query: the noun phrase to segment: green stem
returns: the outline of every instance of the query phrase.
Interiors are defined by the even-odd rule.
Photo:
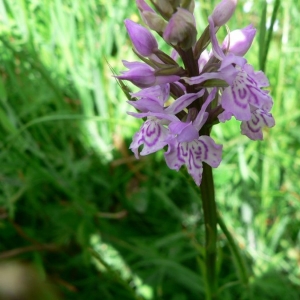
[[[219,225],[221,229],[225,235],[229,244],[230,249],[235,260],[241,282],[246,286],[248,285],[249,281],[248,269],[247,268],[246,263],[241,254],[238,247],[223,220],[220,214],[221,213],[217,213],[217,220]]]
[[[207,286],[206,291],[206,300],[216,299],[217,282],[216,279],[216,260],[217,248],[216,244],[217,240],[217,217],[215,197],[214,188],[213,176],[211,167],[205,163],[203,163],[203,171],[202,180],[200,188],[202,199],[202,203],[204,216],[205,228],[205,262],[206,282]]]
[[[216,244],[217,240],[217,218],[215,198],[213,176],[211,167],[205,163],[203,163],[203,167],[202,180],[200,188],[204,216],[205,228],[205,263],[206,293],[206,300],[216,300],[217,289],[216,270],[216,260],[217,248]],[[194,58],[192,48],[185,51],[178,47],[176,49],[179,54],[190,77],[199,75],[198,63]],[[203,135],[210,136],[210,128],[203,127],[200,131],[200,136]],[[186,88],[188,93],[196,92],[195,90],[195,86],[188,85]],[[199,111],[201,108],[201,102],[199,98],[199,101],[194,101],[193,104]]]

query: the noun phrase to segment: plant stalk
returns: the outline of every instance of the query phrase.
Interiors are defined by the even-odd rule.
[[[249,276],[247,266],[245,261],[241,254],[239,249],[231,234],[226,225],[223,219],[220,214],[221,213],[217,213],[217,221],[220,227],[227,239],[232,255],[234,258],[238,272],[240,279],[240,281],[245,285],[243,286],[248,286],[249,280]]]
[[[206,288],[206,300],[216,300],[217,288],[216,270],[217,240],[217,215],[215,197],[212,169],[207,163],[203,163],[203,171],[202,180],[200,188],[204,216],[205,228],[205,266]]]

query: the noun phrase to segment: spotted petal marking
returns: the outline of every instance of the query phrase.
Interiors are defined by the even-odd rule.
[[[262,128],[265,127],[272,127],[276,124],[275,123],[274,119],[271,113],[270,113],[259,109],[253,112],[252,111],[252,115],[251,120],[242,122],[241,125],[241,133],[253,140],[262,140],[263,138]]]
[[[140,153],[140,155],[147,155],[151,153],[155,152],[163,148],[167,144],[166,140],[168,136],[168,130],[162,125],[160,120],[156,119],[154,116],[145,121],[140,130],[134,135],[133,140],[129,148],[134,152],[136,158],[139,158],[138,151],[139,146],[144,145],[143,149]]]
[[[250,105],[260,109],[260,108],[269,111],[271,108],[273,103],[271,98],[266,91],[259,89],[260,84],[251,76],[245,71],[241,70],[236,77],[232,85],[226,88],[222,94],[221,103],[226,113],[219,115],[219,120],[223,122],[227,119],[229,114],[233,115],[237,119],[243,121],[247,121],[251,119],[251,114]]]
[[[169,148],[165,155],[166,162],[169,168],[173,169],[178,171],[183,164],[185,164],[187,168],[188,172],[193,178],[196,184],[200,186],[202,178],[203,165],[202,163],[203,161],[207,163],[213,167],[217,167],[221,163],[222,145],[218,145],[208,136],[200,136],[199,138],[194,140],[190,142],[184,142],[178,143],[177,141],[169,144]]]

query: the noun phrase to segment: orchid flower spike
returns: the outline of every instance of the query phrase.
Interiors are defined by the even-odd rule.
[[[140,90],[125,94],[133,100],[128,102],[136,111],[127,114],[145,121],[134,136],[130,147],[136,158],[161,150],[165,151],[164,156],[168,168],[178,171],[184,164],[197,186],[201,185],[204,162],[214,168],[218,167],[222,159],[222,145],[217,144],[210,135],[213,124],[226,122],[233,117],[240,122],[241,133],[253,140],[262,140],[264,127],[274,127],[275,121],[271,113],[273,101],[268,90],[269,81],[263,72],[254,70],[244,57],[251,46],[257,30],[251,25],[241,29],[231,31],[220,45],[216,33],[232,16],[237,6],[237,0],[220,0],[208,18],[208,25],[196,42],[197,34],[196,23],[193,13],[195,5],[194,0],[148,0],[152,7],[147,4],[147,0],[135,0],[142,19],[150,29],[156,31],[173,50],[166,53],[158,48],[158,42],[148,29],[130,20],[125,20],[125,24],[136,54],[142,61],[129,62],[124,60],[123,64],[128,69],[115,77],[119,81],[128,81]],[[211,44],[211,50],[206,49]]]

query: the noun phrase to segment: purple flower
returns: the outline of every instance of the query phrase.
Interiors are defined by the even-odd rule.
[[[241,133],[253,140],[261,140],[263,139],[262,128],[265,127],[272,127],[275,125],[275,121],[271,113],[264,111],[260,109],[257,109],[251,112],[251,119],[248,121],[243,121],[241,124]]]
[[[179,7],[176,12],[171,18],[169,22],[164,31],[163,36],[164,40],[169,43],[180,46],[184,50],[191,48],[195,44],[197,32],[195,25],[195,20],[193,14],[189,11],[185,9]]]
[[[225,80],[229,85],[229,87],[225,88],[221,97],[221,105],[224,110],[225,111],[218,116],[220,122],[224,122],[228,120],[233,116],[237,119],[243,121],[249,121],[251,118],[251,106],[255,107],[264,111],[269,112],[273,104],[272,98],[269,96],[269,92],[260,88],[269,86],[268,80],[262,71],[255,72],[252,66],[246,63],[246,59],[235,55],[232,53],[225,55],[218,43],[215,33],[213,20],[209,17],[210,34],[214,56],[221,61],[222,61],[217,78]],[[232,70],[233,66],[236,70],[236,73]],[[246,51],[247,45],[245,47],[242,51]],[[196,81],[192,77],[190,81]],[[253,31],[249,34],[253,36]]]
[[[212,14],[211,16],[208,17],[209,27],[209,32],[212,45],[212,49],[214,56],[218,59],[222,61],[225,57],[223,50],[226,50],[228,46],[231,47],[230,52],[236,55],[242,56],[241,53],[244,52],[246,53],[252,42],[255,34],[255,30],[250,25],[241,31],[231,33],[228,37],[227,35],[223,43],[222,50],[219,44],[216,35],[216,31],[219,25],[216,24]],[[232,2],[229,0],[223,0],[220,4],[227,2]],[[241,49],[238,48],[241,47]]]
[[[129,112],[128,114],[138,118],[142,118],[147,117],[147,121],[142,126],[138,132],[136,133],[130,146],[130,148],[138,159],[138,148],[142,145],[144,145],[143,149],[140,154],[145,155],[158,151],[166,145],[170,139],[170,133],[166,126],[172,122],[177,122],[180,120],[174,115],[176,114],[184,109],[196,99],[204,94],[201,92],[193,94],[186,94],[176,100],[168,107],[164,109],[163,105],[165,100],[160,101],[156,101],[152,98],[143,98],[135,102],[143,101],[142,106],[145,112],[141,113],[133,113]],[[139,107],[141,104],[135,105],[133,100],[129,103]]]
[[[234,66],[234,64],[243,65],[247,62],[246,61],[245,59],[241,57],[237,57],[231,54],[229,54],[222,62],[217,72],[208,72],[202,73],[198,76],[192,77],[184,77],[180,78],[182,79],[187,83],[191,85],[200,84],[207,80],[214,79],[218,79],[226,81],[230,86],[234,81],[236,77],[239,72]],[[207,59],[204,55],[203,59],[202,56],[201,54],[198,64],[201,63],[201,68],[203,69],[205,65],[205,60]]]
[[[268,112],[272,108],[273,102],[267,91],[261,89],[261,87],[268,86],[268,81],[263,72],[254,72],[253,68],[250,64],[246,64],[242,67],[236,66],[237,70],[239,71],[233,83],[229,87],[225,88],[222,94],[221,100],[221,104],[225,112],[219,115],[219,120],[223,122],[230,119],[232,115],[238,120],[245,121],[249,121],[251,118],[251,106]]]
[[[139,53],[143,56],[149,56],[155,52],[158,48],[158,45],[156,40],[149,30],[142,26],[128,19],[127,18],[124,22],[128,33],[133,44],[138,53]]]
[[[208,115],[206,109],[216,95],[216,89],[213,90],[206,100],[196,118],[193,122],[172,121],[169,125],[170,134],[168,142],[168,150],[165,154],[166,163],[170,169],[179,170],[182,165],[185,164],[189,173],[193,178],[198,187],[201,183],[203,166],[202,163],[203,161],[216,168],[221,162],[222,149],[222,145],[217,145],[210,136],[199,136],[199,131],[202,127],[207,119]]]
[[[156,85],[161,84],[178,81],[180,77],[176,75],[158,76],[155,75],[155,71],[153,68],[146,64],[141,62],[133,62],[123,61],[124,66],[128,68],[129,70],[121,73],[123,74],[115,77],[121,80],[126,80],[130,81],[137,86],[141,88],[144,88]]]
[[[143,98],[137,101],[130,101],[130,104],[137,108],[141,106],[142,113],[129,112],[127,113],[137,118],[142,118],[152,116],[154,116],[158,118],[167,120],[172,121],[176,121],[180,120],[176,116],[176,114],[184,110],[184,109],[198,98],[202,96],[204,92],[202,89],[199,93],[191,93],[185,94],[177,99],[168,107],[164,108],[162,102],[156,99],[156,100],[150,97]]]
[[[139,158],[138,152],[138,148],[143,144],[143,149],[140,153],[140,155],[147,155],[155,152],[163,148],[167,143],[168,133],[169,135],[168,129],[164,127],[164,121],[154,117],[149,117],[144,123],[138,132],[134,135],[133,140],[129,148],[134,152],[136,158]]]
[[[254,28],[252,24],[251,24],[246,27],[242,29],[235,30],[231,32],[225,38],[222,45],[222,49],[229,52],[234,54],[238,56],[244,56],[252,44],[254,38],[256,33],[256,29]]]
[[[200,186],[202,178],[203,165],[202,162],[205,162],[213,167],[218,167],[221,161],[222,145],[218,145],[214,142],[212,138],[208,136],[201,136],[195,139],[190,142],[182,142],[180,143],[175,140],[174,139],[172,143],[168,143],[169,147],[165,155],[166,162],[169,168],[178,171],[183,164],[185,164],[187,168],[188,172],[193,178],[196,184]]]
[[[170,86],[169,84],[165,84],[163,85],[158,85],[151,87],[143,89],[136,93],[132,93],[131,96],[136,98],[140,98],[139,100],[135,101],[128,101],[128,103],[135,107],[137,109],[142,112],[157,111],[155,112],[161,111],[163,110],[164,104],[168,99],[170,94]]]
[[[269,86],[268,79],[262,71],[255,71],[243,56],[250,48],[256,33],[255,29],[252,25],[230,32],[220,46],[216,33],[232,16],[236,8],[237,0],[221,0],[208,18],[208,26],[196,42],[197,31],[193,14],[195,1],[171,0],[151,1],[155,10],[148,5],[145,0],[135,0],[142,18],[148,27],[158,33],[169,44],[174,47],[170,56],[158,49],[158,43],[150,31],[144,27],[130,20],[125,20],[125,24],[136,53],[143,62],[134,62],[122,61],[127,70],[115,77],[120,81],[127,80],[142,89],[129,95],[136,101],[128,101],[137,111],[127,113],[136,118],[147,118],[134,137],[130,147],[136,158],[155,152],[165,147],[168,149],[164,154],[168,167],[178,171],[184,164],[198,187],[202,181],[203,162],[213,167],[218,167],[221,161],[222,151],[222,145],[217,145],[209,135],[203,135],[204,128],[209,128],[218,121],[223,122],[229,120],[232,116],[241,121],[241,133],[254,140],[263,139],[263,127],[271,127],[276,124],[270,111],[273,103],[268,91],[263,89]],[[209,53],[206,48],[210,43],[212,48]]]

